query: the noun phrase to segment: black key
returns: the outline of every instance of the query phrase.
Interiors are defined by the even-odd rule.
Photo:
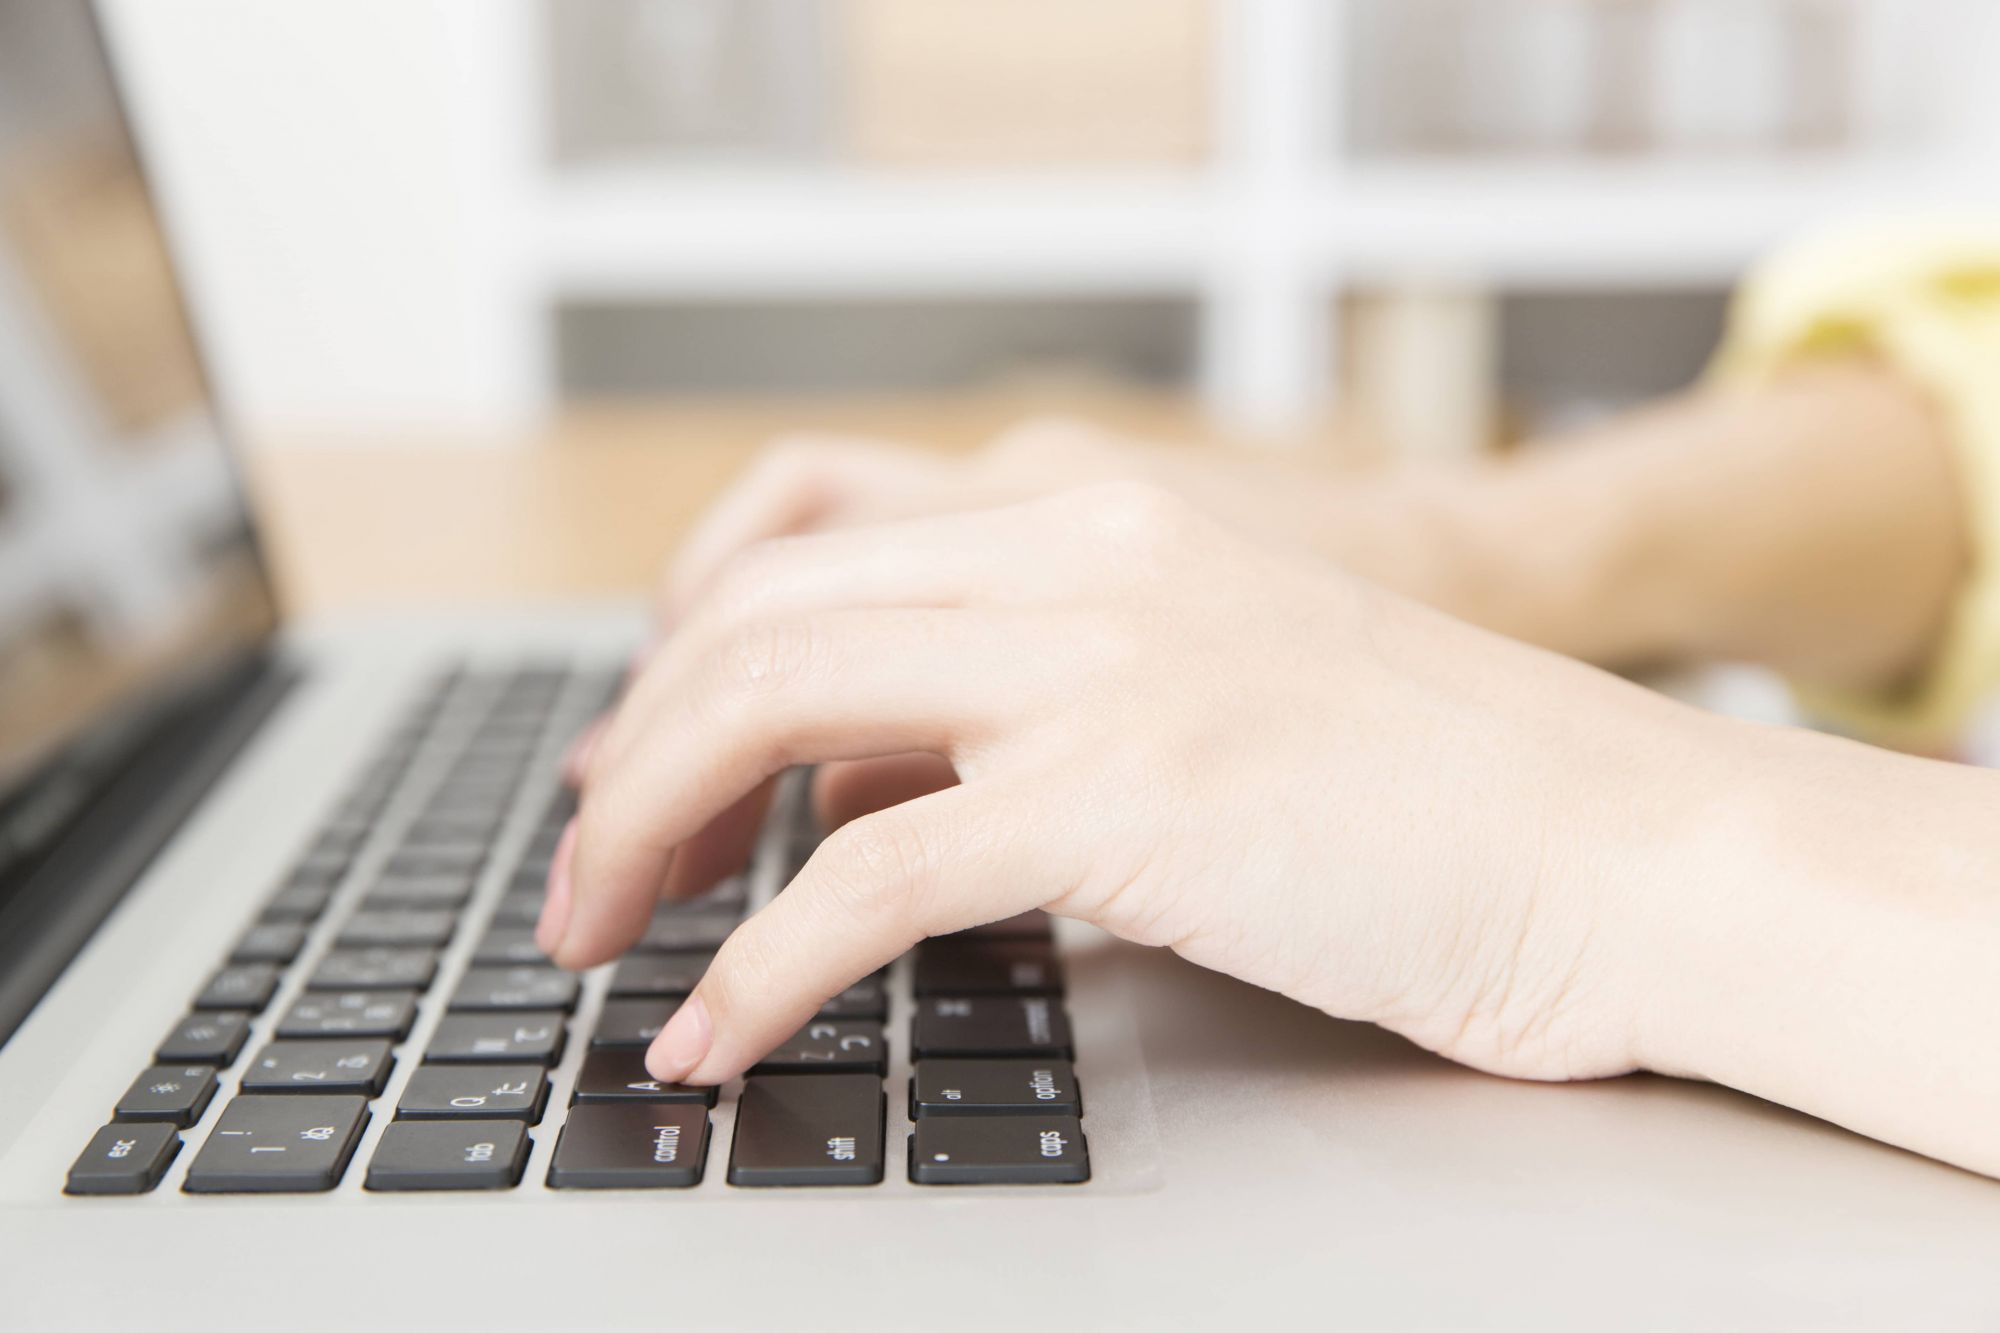
[[[1052,1114],[1080,1116],[1083,1110],[1073,1070],[1068,1061],[934,1059],[917,1061],[910,1083],[910,1118],[945,1115],[976,1116],[985,1115]]]
[[[656,917],[650,922],[643,936],[633,948],[643,952],[712,951],[724,941],[739,923],[739,917],[712,914],[690,915],[669,914]]]
[[[324,910],[332,895],[332,888],[301,885],[295,885],[281,890],[266,901],[261,920],[269,922],[315,920]]]
[[[405,842],[417,844],[466,842],[477,843],[490,843],[503,822],[503,816],[497,814],[488,816],[454,816],[428,815],[411,824]]]
[[[364,896],[362,907],[365,911],[391,910],[400,908],[456,910],[471,896],[474,882],[470,877],[438,875],[386,875],[368,888]]]
[[[295,1001],[278,1026],[278,1038],[351,1037],[386,1037],[399,1040],[406,1036],[415,1017],[416,995],[408,991],[311,992]]]
[[[1062,1115],[933,1117],[917,1120],[909,1141],[909,1179],[918,1184],[1017,1184],[1082,1183],[1090,1178],[1087,1146],[1079,1119]]]
[[[712,952],[630,954],[620,959],[613,971],[608,993],[614,996],[643,996],[684,997],[692,992],[714,958]]]
[[[1056,994],[1062,990],[1061,967],[1048,943],[1029,940],[946,940],[931,940],[918,947],[913,989],[917,995]]]
[[[214,1011],[190,1014],[168,1033],[155,1052],[156,1059],[165,1063],[203,1063],[226,1066],[236,1058],[246,1041],[250,1014],[238,1011]]]
[[[377,947],[364,949],[336,950],[325,955],[306,983],[308,990],[421,990],[429,986],[436,972],[436,955],[431,949]]]
[[[440,947],[448,942],[456,927],[457,913],[446,910],[401,909],[359,910],[342,926],[337,942],[343,947],[394,946]]]
[[[489,1190],[512,1188],[519,1182],[531,1145],[526,1125],[516,1119],[484,1122],[394,1122],[387,1127],[371,1159],[364,1183],[372,1191]]]
[[[1058,999],[1038,996],[1018,997],[983,996],[979,997],[929,997],[919,1001],[911,1029],[913,1058],[1012,1056],[1049,1059],[1073,1057],[1070,1025]]]
[[[317,889],[323,893],[331,893],[349,873],[345,863],[327,863],[323,861],[309,861],[303,865],[294,865],[283,879],[287,889]]]
[[[184,1128],[198,1120],[214,1095],[217,1086],[215,1068],[205,1065],[163,1064],[150,1067],[138,1076],[119,1100],[114,1115],[117,1121],[157,1121]]]
[[[526,964],[547,965],[549,960],[536,943],[533,928],[518,926],[495,926],[487,931],[474,951],[473,962],[478,965],[497,966]]]
[[[555,1012],[529,1013],[469,1013],[447,1014],[441,1019],[425,1054],[426,1061],[442,1063],[508,1063],[533,1062],[550,1066],[560,1059],[566,1034],[563,1014]]]
[[[960,931],[942,938],[952,940],[983,940],[1016,939],[1050,941],[1052,937],[1052,922],[1046,912],[1037,909]]]
[[[699,1184],[703,1174],[709,1135],[709,1114],[702,1105],[584,1104],[571,1109],[562,1130],[546,1182],[553,1188],[615,1189],[620,1188],[685,1188]]]
[[[230,955],[231,962],[287,964],[294,960],[303,946],[308,932],[308,925],[296,922],[265,922],[253,926],[240,937]]]
[[[701,1087],[660,1082],[645,1069],[643,1051],[634,1049],[593,1049],[587,1053],[573,1091],[572,1102],[599,1102],[640,1101],[662,1103],[691,1103],[713,1107],[719,1090],[713,1085]]]
[[[242,1077],[242,1091],[252,1093],[359,1093],[371,1098],[381,1095],[393,1066],[390,1041],[377,1039],[282,1041],[269,1042],[248,1065]]]
[[[741,873],[728,877],[707,890],[693,896],[657,903],[653,914],[656,919],[677,916],[707,915],[739,920],[743,914],[748,894],[748,879]]]
[[[864,1074],[838,1074],[815,1078],[748,1078],[740,1100],[728,1176],[731,1186],[841,1185],[872,1184],[882,1181],[885,1102],[879,1078]]]
[[[880,1023],[832,1020],[816,1020],[779,1045],[752,1068],[751,1074],[814,1073],[825,1071],[872,1071],[879,1076],[886,1068],[886,1037]]]
[[[401,849],[391,855],[385,866],[385,875],[391,877],[468,877],[476,874],[485,861],[488,849],[482,845],[459,845]]]
[[[549,1090],[544,1068],[537,1064],[495,1065],[424,1065],[414,1071],[395,1112],[399,1119],[469,1119],[512,1118],[536,1124],[541,1118]]]
[[[275,965],[267,963],[247,963],[226,966],[216,971],[192,1003],[194,1009],[229,1009],[257,1011],[267,1004],[277,989],[279,970]]]
[[[578,992],[578,977],[573,973],[546,966],[518,966],[507,968],[474,967],[468,970],[453,994],[448,1007],[454,1011],[477,1010],[570,1009],[574,1006]]]
[[[545,900],[544,890],[539,882],[530,890],[512,890],[500,899],[491,917],[491,923],[496,927],[532,927],[538,922]]]
[[[124,1195],[145,1193],[155,1188],[180,1150],[181,1140],[172,1123],[114,1123],[99,1129],[69,1170],[64,1192],[73,1195]]]
[[[824,1003],[818,1012],[818,1017],[826,1019],[851,1019],[884,1022],[887,1017],[887,996],[883,982],[878,978],[867,978],[846,989]]]
[[[228,1105],[191,1166],[182,1188],[189,1192],[311,1192],[331,1189],[338,1181],[369,1118],[366,1099],[358,1096],[273,1096],[239,1095]]]
[[[643,1048],[649,1045],[679,1006],[679,999],[609,999],[604,1004],[591,1039],[592,1048]]]

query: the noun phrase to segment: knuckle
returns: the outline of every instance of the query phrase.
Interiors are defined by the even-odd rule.
[[[710,655],[709,664],[715,693],[726,699],[759,698],[786,689],[810,674],[819,655],[819,636],[808,623],[799,621],[765,620],[748,622],[730,630]]]
[[[821,863],[819,877],[831,911],[860,916],[907,925],[916,918],[916,906],[922,899],[935,872],[935,858],[927,836],[915,822],[887,810],[848,823],[828,837],[814,860]]]
[[[733,553],[718,572],[709,591],[708,600],[721,616],[734,618],[748,615],[782,586],[790,567],[790,538],[774,538],[754,543]]]
[[[1149,555],[1169,548],[1184,540],[1194,523],[1195,513],[1187,503],[1164,488],[1145,482],[1118,481],[1090,487],[1079,495],[1092,533],[1116,548]]]

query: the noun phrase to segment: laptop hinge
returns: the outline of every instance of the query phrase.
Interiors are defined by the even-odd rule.
[[[87,942],[299,678],[298,670],[271,651],[260,651],[211,679],[159,722],[60,831],[23,864],[10,867],[4,896],[0,896],[0,1045],[8,1039]]]

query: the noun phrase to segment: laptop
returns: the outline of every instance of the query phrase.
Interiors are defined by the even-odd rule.
[[[574,806],[557,769],[570,738],[613,700],[640,619],[626,607],[301,624],[281,614],[208,397],[100,34],[78,0],[0,0],[0,1040],[0,1325],[10,1329],[1058,1329],[1295,1326],[1391,1328],[1992,1327],[2000,1320],[2000,1187],[1724,1090],[1644,1077],[1566,1088],[1507,1082],[1458,1069],[1381,1032],[1034,914],[921,949],[844,992],[748,1077],[711,1091],[652,1081],[641,1052],[733,924],[778,892],[817,838],[795,779],[745,869],[698,902],[663,908],[631,955],[580,976],[550,967],[530,936],[553,843]]]

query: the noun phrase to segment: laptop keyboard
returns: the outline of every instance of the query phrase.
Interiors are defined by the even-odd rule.
[[[611,697],[612,676],[539,668],[454,672],[422,691],[292,867],[172,1024],[68,1173],[69,1195],[132,1195],[156,1190],[187,1143],[193,1155],[180,1185],[188,1193],[327,1192],[358,1173],[368,1192],[695,1188],[706,1178],[719,1090],[659,1083],[644,1069],[644,1052],[748,908],[749,876],[737,875],[696,901],[662,905],[631,954],[583,976],[554,968],[532,941],[549,862],[575,801],[566,791],[548,795],[546,767],[575,729]],[[885,1180],[892,975],[911,977],[909,1043],[907,1178],[916,1185],[1081,1183],[1090,1177],[1060,965],[1046,917],[1033,912],[920,946],[910,965],[878,972],[844,991],[737,1083],[725,1181],[731,1187],[870,1186]],[[559,1106],[550,1075],[574,1041],[587,1046]],[[555,1147],[539,1183],[523,1179],[536,1138],[554,1134]],[[797,865],[811,849],[812,833],[792,827],[783,853]],[[602,994],[587,1032],[573,1031],[582,1001]],[[355,1160],[372,1120],[388,1120],[362,1164]]]

